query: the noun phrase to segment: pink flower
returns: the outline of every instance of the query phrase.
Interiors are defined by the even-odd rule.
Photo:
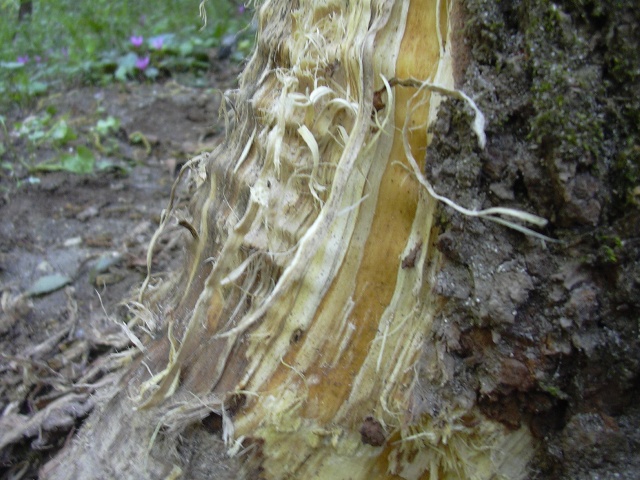
[[[151,40],[151,47],[156,50],[158,50],[162,49],[163,45],[163,38],[161,37],[156,37]]]
[[[150,62],[150,58],[148,55],[144,57],[138,57],[135,64],[135,67],[140,70],[143,70],[147,68]]]
[[[141,46],[143,42],[143,36],[135,36],[135,35],[130,37],[130,41],[133,46],[136,47],[136,48]]]

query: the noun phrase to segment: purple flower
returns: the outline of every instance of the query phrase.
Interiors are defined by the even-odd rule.
[[[239,14],[243,14],[245,12],[246,8],[243,3],[243,5],[238,6],[237,10]]]
[[[40,63],[42,62],[42,58],[40,56],[36,56],[35,59],[36,63]]]
[[[17,58],[17,62],[21,64],[25,64],[28,63],[29,59],[30,58],[26,55],[24,56],[18,56]]]
[[[135,66],[137,69],[142,70],[146,69],[148,66],[150,61],[150,57],[148,55],[144,57],[138,57],[136,61]]]
[[[161,37],[156,37],[152,39],[151,40],[151,47],[156,50],[158,50],[162,49],[163,45],[163,38]]]
[[[137,48],[138,47],[140,47],[143,43],[143,36],[138,36],[134,35],[130,37],[130,41],[133,46]]]

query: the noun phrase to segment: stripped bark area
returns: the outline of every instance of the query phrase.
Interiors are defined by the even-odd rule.
[[[443,0],[293,2],[273,0],[260,7],[258,44],[236,91],[226,92],[227,139],[215,151],[192,160],[185,168],[197,184],[189,217],[179,221],[189,231],[185,267],[172,282],[162,284],[150,277],[141,296],[164,320],[165,330],[161,338],[149,340],[121,390],[94,419],[71,449],[46,470],[47,478],[63,478],[90,465],[147,478],[177,478],[189,471],[189,462],[180,453],[178,438],[212,415],[217,416],[228,453],[242,457],[244,477],[283,478],[441,478],[522,478],[534,449],[528,428],[510,429],[484,416],[473,399],[460,399],[428,413],[416,404],[415,390],[446,378],[447,366],[436,356],[420,373],[417,364],[423,353],[437,349],[431,325],[443,302],[433,289],[443,256],[434,246],[439,230],[434,221],[437,203],[415,160],[424,158],[429,140],[428,127],[434,120],[443,94],[471,101],[454,89],[451,2]],[[130,421],[130,435],[125,435],[114,414]],[[171,205],[163,216],[163,226],[172,219]],[[86,443],[101,435],[93,450]]]

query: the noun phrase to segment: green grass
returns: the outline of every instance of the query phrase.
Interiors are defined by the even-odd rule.
[[[208,19],[207,26],[201,31],[203,23],[199,16],[199,0],[176,0],[133,2],[121,0],[33,0],[33,13],[19,23],[18,18],[19,0],[0,0],[0,103],[27,101],[37,95],[72,84],[105,84],[116,81],[153,81],[186,72],[198,76],[210,68],[209,53],[219,44],[224,36],[242,31],[250,23],[251,13],[241,11],[234,2],[222,0],[209,0],[206,4]],[[240,61],[251,47],[252,33],[245,31],[233,58]],[[140,47],[133,46],[131,36],[141,36],[145,39]],[[150,64],[144,69],[138,68],[147,56]],[[161,40],[163,47],[157,48]]]

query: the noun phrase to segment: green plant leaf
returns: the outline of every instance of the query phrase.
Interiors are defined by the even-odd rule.
[[[148,78],[153,79],[157,77],[159,73],[159,71],[157,68],[153,67],[150,67],[145,70],[145,76]]]
[[[110,116],[103,120],[100,120],[96,123],[95,130],[99,135],[104,136],[117,131],[120,126],[120,121],[112,116]]]
[[[47,132],[47,137],[51,138],[56,143],[59,145],[63,145],[78,137],[73,130],[69,127],[66,121],[63,119],[55,123],[52,128]]]
[[[114,171],[120,173],[118,174],[127,175],[131,173],[131,168],[125,164],[121,163],[117,163],[107,159],[97,161],[95,166],[95,170],[99,172],[106,171]]]
[[[122,65],[119,65],[116,70],[114,74],[114,77],[118,80],[122,81],[126,81],[128,72],[129,72],[129,69],[128,69]]]
[[[28,138],[31,142],[36,143],[46,137],[46,132],[42,130],[35,130],[30,133],[29,132]]]
[[[46,83],[38,81],[30,81],[27,85],[27,91],[28,95],[33,96],[41,94],[46,92],[48,88],[48,86]]]
[[[10,70],[15,70],[19,69],[24,68],[24,64],[19,62],[0,62],[0,68],[4,68]]]
[[[67,156],[61,160],[62,170],[68,171],[73,173],[84,174],[91,173],[93,170],[95,162],[95,158],[93,152],[85,146],[79,146],[76,150],[76,154]]]
[[[116,79],[121,81],[125,81],[128,75],[132,73],[135,69],[137,57],[136,53],[130,52],[118,58],[117,62],[118,66],[114,75]]]
[[[55,274],[47,275],[38,279],[26,292],[26,295],[31,296],[35,296],[44,295],[56,291],[70,283],[71,283],[72,279],[65,275],[57,273]]]
[[[66,171],[71,173],[82,174],[92,173],[95,163],[95,158],[93,152],[85,146],[78,146],[75,154],[63,154],[57,162],[42,163],[34,167],[34,171]]]
[[[193,43],[189,41],[185,41],[179,45],[179,55],[185,57],[189,56],[193,51],[194,47],[193,48]]]
[[[18,135],[22,137],[26,136],[29,141],[36,143],[46,137],[48,125],[51,119],[51,115],[49,113],[45,113],[38,116],[32,116],[28,117],[21,123],[15,124],[15,130]]]
[[[94,284],[97,276],[101,273],[107,272],[109,268],[118,264],[122,261],[123,258],[121,254],[117,252],[110,252],[102,255],[90,270],[89,273],[89,280],[91,284]]]

